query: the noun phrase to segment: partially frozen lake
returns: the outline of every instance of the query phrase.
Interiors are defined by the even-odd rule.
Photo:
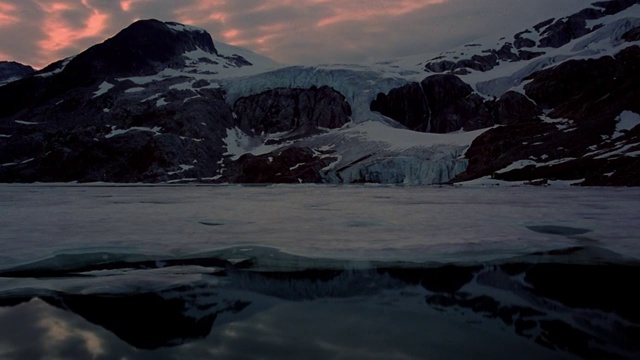
[[[635,287],[640,271],[640,189],[605,188],[314,186],[177,186],[53,185],[0,185],[0,357],[180,358],[327,357],[363,358],[486,357],[634,357],[640,353],[640,314]]]
[[[1,264],[38,260],[60,252],[106,251],[165,255],[181,255],[243,245],[258,245],[274,247],[286,252],[301,255],[347,259],[427,261],[481,261],[571,246],[589,244],[640,258],[639,234],[640,189],[590,188],[547,188],[525,187],[500,188],[344,186],[86,186],[4,185],[0,187],[0,244],[3,250]],[[567,237],[557,233],[563,226],[568,229]],[[571,228],[587,230],[579,234],[572,233]]]

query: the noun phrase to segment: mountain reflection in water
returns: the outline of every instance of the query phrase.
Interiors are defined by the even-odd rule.
[[[615,254],[597,248],[575,247],[480,265],[426,265],[391,263],[356,264],[325,259],[325,266],[283,271],[267,269],[261,259],[231,263],[222,269],[179,265],[162,268],[165,278],[174,278],[169,285],[136,281],[136,288],[107,291],[111,280],[126,284],[128,276],[138,280],[159,269],[134,269],[123,262],[121,270],[106,264],[105,269],[78,273],[72,268],[54,278],[30,272],[27,278],[10,269],[0,273],[5,285],[13,280],[11,289],[0,292],[0,357],[5,358],[256,358],[478,358],[630,358],[640,354],[640,315],[637,307],[640,297],[625,279],[638,279],[640,268],[636,262],[621,262]],[[289,259],[304,263],[305,258],[287,255]],[[223,258],[211,263],[224,264]]]

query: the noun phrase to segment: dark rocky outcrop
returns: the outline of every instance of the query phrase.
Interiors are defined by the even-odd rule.
[[[338,128],[350,121],[351,109],[344,96],[327,86],[309,88],[308,89],[288,88],[278,88],[237,100],[233,108],[237,118],[236,125],[246,133],[254,135],[288,132],[293,132],[287,138],[307,135],[321,128]]]
[[[566,18],[559,19],[556,21],[548,25],[543,27],[543,31],[539,34],[543,37],[539,41],[539,46],[542,48],[557,48],[562,46],[574,39],[578,38],[587,34],[594,30],[587,27],[586,21],[596,19],[605,16],[602,12],[593,8],[589,8],[581,11]]]
[[[490,110],[480,96],[474,93],[471,87],[456,76],[452,75],[433,75],[424,79],[421,83],[423,89],[431,110],[431,132],[442,133],[457,131],[461,129],[468,130],[473,130],[493,125]]]
[[[529,48],[535,47],[537,43],[533,40],[532,40],[522,36],[524,35],[532,32],[529,30],[525,30],[514,35],[514,44],[513,44],[516,49]]]
[[[289,147],[270,153],[257,156],[250,154],[243,155],[236,162],[229,164],[222,177],[221,181],[235,183],[320,183],[324,180],[321,174],[321,170],[337,159],[331,156],[319,156],[310,149],[299,147]]]
[[[427,132],[431,129],[431,113],[426,95],[420,83],[411,83],[401,87],[390,90],[388,94],[379,93],[376,98],[371,104],[371,110],[378,112],[397,121],[411,130]]]
[[[457,177],[457,180],[465,180],[484,176],[491,175],[496,171],[509,165],[516,160],[529,158],[531,156],[543,156],[545,151],[542,147],[526,145],[543,143],[553,138],[545,134],[553,132],[557,129],[551,124],[525,123],[500,127],[487,131],[473,141],[465,155],[469,162],[467,170],[462,174]]]
[[[30,66],[25,65],[12,61],[0,61],[0,86],[9,82],[21,79],[30,75],[36,71]]]
[[[612,119],[624,110],[631,110],[640,114],[640,104],[637,100],[638,92],[640,85],[640,46],[632,46],[621,51],[613,57],[606,56],[597,59],[568,61],[550,69],[532,74],[528,79],[533,80],[525,88],[526,94],[539,105],[547,109],[553,109],[549,116],[553,118],[563,118],[574,119],[578,121],[587,121],[594,118],[607,118]]]
[[[524,60],[529,60],[545,54],[544,52],[538,51],[531,51],[521,50],[514,52],[514,45],[507,43],[499,49],[484,50],[485,55],[472,55],[471,58],[454,61],[449,60],[429,61],[425,66],[426,71],[437,73],[449,72],[453,72],[465,69],[469,69],[482,72],[491,70],[500,64],[499,60],[509,62]],[[531,44],[529,39],[516,39],[517,43],[516,50],[525,47],[532,47],[536,44]]]
[[[508,91],[501,96],[495,103],[494,108],[494,112],[496,119],[495,123],[506,125],[530,122],[538,119],[539,116],[542,115],[542,111],[539,107],[523,94],[513,91]]]
[[[475,93],[471,87],[456,76],[443,74],[426,77],[421,83],[411,83],[400,88],[393,89],[387,94],[379,94],[371,105],[371,110],[376,111],[395,120],[413,130],[426,132],[445,133],[456,131],[463,129],[467,131],[488,127],[497,124],[508,124],[532,121],[541,114],[541,110],[524,95],[513,92],[506,92],[498,101],[487,100]]]
[[[640,27],[635,27],[624,34],[622,35],[622,39],[628,42],[640,41]]]
[[[491,70],[500,64],[500,61],[507,62],[512,62],[531,59],[546,54],[543,52],[538,52],[523,50],[518,50],[524,47],[534,47],[536,43],[531,40],[522,38],[516,38],[514,44],[506,43],[498,49],[490,49],[482,51],[483,55],[473,55],[469,58],[455,61],[447,60],[434,61],[434,58],[425,65],[425,70],[433,73],[454,72],[469,69],[484,72]]]

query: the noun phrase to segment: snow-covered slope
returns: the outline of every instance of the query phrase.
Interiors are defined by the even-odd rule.
[[[439,54],[431,54],[417,55],[378,63],[371,65],[380,71],[410,74],[421,74],[419,78],[408,76],[408,80],[418,81],[430,73],[453,72],[465,82],[471,85],[478,93],[488,96],[497,97],[510,90],[522,91],[521,86],[523,79],[535,72],[554,66],[571,59],[586,59],[612,55],[627,47],[637,45],[637,41],[624,41],[621,36],[640,25],[640,4],[634,4],[621,11],[608,15],[604,12],[599,19],[584,20],[586,34],[570,40],[557,48],[541,43],[541,39],[549,35],[550,27],[557,23],[565,23],[572,17],[567,14],[560,13],[555,17],[523,30],[511,37],[501,34],[490,35]],[[585,10],[603,9],[592,5]],[[522,45],[523,40],[532,43]],[[527,57],[523,52],[531,53]],[[578,18],[589,18],[585,15]]]

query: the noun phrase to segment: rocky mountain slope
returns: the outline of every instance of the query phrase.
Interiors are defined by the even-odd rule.
[[[246,50],[215,42],[204,30],[179,24],[148,20],[136,22],[112,38],[76,56],[55,63],[27,77],[0,86],[0,97],[5,105],[0,108],[0,182],[56,181],[107,182],[294,182],[431,184],[491,178],[512,181],[570,180],[585,185],[640,185],[640,109],[638,104],[640,40],[640,4],[634,0],[600,1],[573,15],[545,21],[508,38],[480,40],[420,62],[415,57],[368,65],[283,66]]]

